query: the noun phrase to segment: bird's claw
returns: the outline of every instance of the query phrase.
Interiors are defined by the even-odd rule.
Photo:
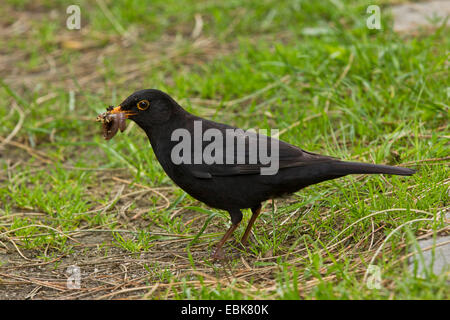
[[[231,254],[227,254],[223,248],[218,248],[215,250],[211,256],[212,261],[220,261],[231,260],[235,258],[239,258],[240,257],[242,253],[248,253],[249,251],[248,247],[243,244],[239,242],[235,243],[232,248],[237,250],[232,250]]]
[[[211,256],[212,260],[215,261],[221,261],[226,260],[226,257],[223,249],[221,248],[217,248]]]

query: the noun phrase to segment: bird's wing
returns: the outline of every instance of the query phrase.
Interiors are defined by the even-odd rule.
[[[228,176],[245,175],[260,174],[262,169],[270,167],[271,164],[266,161],[261,161],[258,153],[261,145],[266,145],[266,154],[271,161],[278,161],[278,169],[303,166],[313,163],[334,161],[337,159],[330,157],[321,155],[305,151],[297,147],[282,141],[259,134],[245,134],[245,146],[244,150],[238,147],[238,140],[235,136],[231,137],[234,147],[229,156],[224,153],[231,151],[226,146],[226,142],[223,142],[224,152],[222,163],[202,164],[192,164],[185,167],[193,176],[203,179],[208,179],[217,176]],[[272,155],[271,153],[272,149],[276,150],[278,147],[278,157],[276,152]],[[230,139],[230,134],[225,133],[225,140]],[[253,159],[255,159],[254,155],[257,154],[256,162],[250,160],[252,156],[253,151]],[[203,151],[205,147],[208,143],[203,143]],[[249,146],[258,146],[256,150]]]

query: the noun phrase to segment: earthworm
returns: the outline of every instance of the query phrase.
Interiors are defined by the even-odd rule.
[[[119,114],[115,114],[117,119],[118,125],[119,128],[122,133],[126,128],[126,117],[124,113],[117,113]]]
[[[117,113],[111,114],[107,108],[108,111],[99,115],[96,120],[102,122],[103,133],[104,139],[108,140],[114,137],[119,129],[122,133],[126,127],[126,117],[124,113]]]

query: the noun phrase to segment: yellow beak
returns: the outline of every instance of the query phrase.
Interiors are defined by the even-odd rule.
[[[112,114],[122,113],[125,111],[121,110],[121,106],[120,105],[116,107],[109,112]]]
[[[114,108],[110,111],[108,112],[111,114],[117,114],[121,113],[126,115],[125,116],[127,119],[130,116],[136,115],[136,113],[126,110],[122,110],[120,105]]]

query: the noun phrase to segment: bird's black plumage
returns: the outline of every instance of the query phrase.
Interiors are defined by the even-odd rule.
[[[235,160],[232,164],[182,164],[174,164],[170,154],[178,141],[172,141],[172,133],[177,129],[186,129],[189,133],[194,133],[194,124],[200,121],[202,133],[209,129],[218,129],[227,139],[227,129],[237,129],[231,126],[200,118],[187,112],[174,100],[164,92],[153,89],[148,89],[135,92],[123,101],[113,112],[125,112],[128,118],[136,122],[146,133],[158,160],[169,177],[181,188],[193,197],[210,206],[216,208],[226,210],[231,214],[232,226],[221,240],[216,251],[216,258],[219,254],[221,246],[233,232],[242,219],[241,209],[252,208],[253,215],[245,232],[242,243],[246,242],[253,223],[259,213],[262,202],[266,200],[295,192],[310,185],[344,176],[350,174],[372,174],[379,173],[411,176],[415,171],[411,169],[390,166],[341,161],[335,158],[308,152],[297,147],[282,141],[278,141],[279,157],[279,171],[273,175],[261,175],[261,168],[266,167],[260,162],[249,164],[248,148],[244,149],[245,154],[240,154],[236,147],[232,156],[236,160],[239,156],[247,161],[239,165]],[[258,134],[245,138],[245,146],[265,138],[270,149],[271,138]],[[203,140],[203,149],[208,143]],[[147,100],[150,105],[142,102]]]

